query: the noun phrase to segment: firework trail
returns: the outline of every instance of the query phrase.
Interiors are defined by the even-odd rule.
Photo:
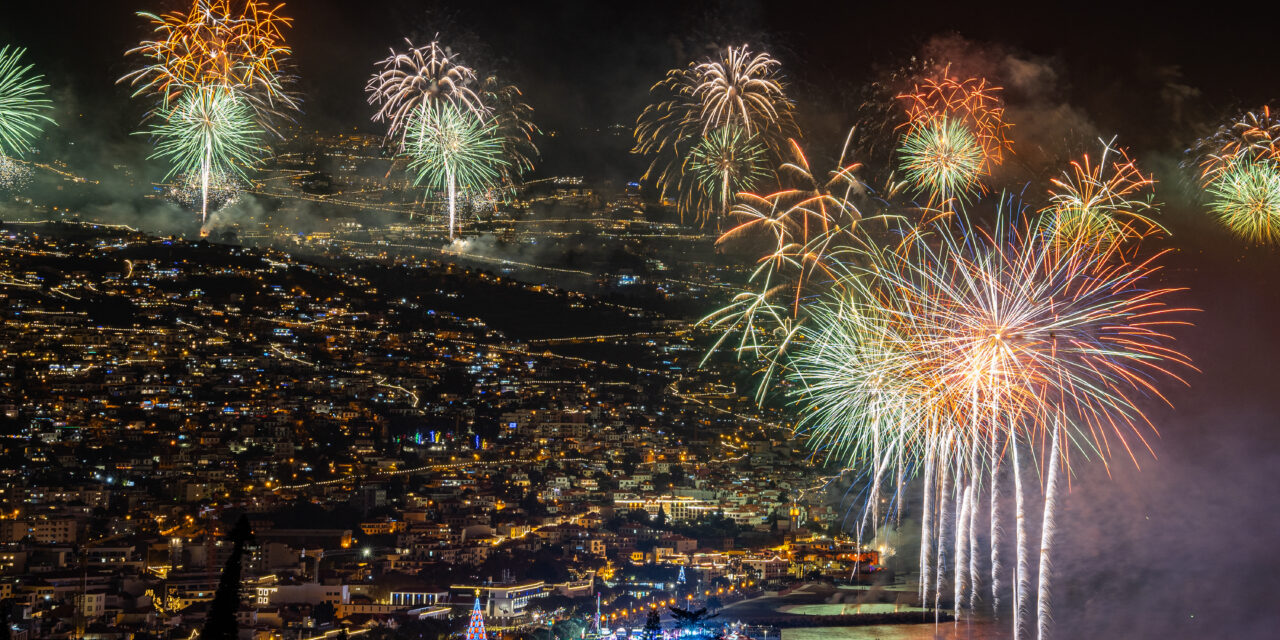
[[[210,188],[216,176],[238,175],[245,180],[249,179],[247,171],[258,164],[261,154],[260,139],[264,131],[257,126],[252,108],[234,93],[216,86],[184,91],[171,107],[161,111],[152,127],[144,132],[156,140],[155,149],[150,158],[167,160],[171,167],[164,179],[185,174],[199,176],[201,199],[202,223],[207,220]]]
[[[410,159],[409,170],[415,174],[415,183],[448,192],[448,230],[450,239],[454,237],[456,221],[456,199],[458,190],[485,190],[495,185],[501,177],[499,168],[508,164],[502,155],[502,143],[493,120],[486,121],[474,112],[462,109],[449,101],[431,101],[420,104],[407,123],[405,150]]]
[[[481,118],[487,118],[489,113],[475,87],[477,80],[474,70],[460,63],[456,55],[449,52],[434,40],[423,47],[416,47],[406,38],[407,50],[403,53],[392,49],[388,57],[377,63],[378,68],[366,84],[369,104],[379,107],[372,121],[388,123],[388,137],[397,138],[402,148],[407,146],[411,120],[417,118],[436,102],[445,101],[464,111],[469,111]],[[489,87],[493,91],[506,91],[500,84]]]
[[[1046,460],[1046,471],[1047,475],[1042,522],[1042,532],[1038,575],[1037,616],[1038,640],[1047,640],[1051,631],[1051,622],[1050,589],[1052,568],[1051,551],[1056,528],[1057,491],[1060,459],[1060,419],[1055,419],[1049,456]]]
[[[660,99],[646,107],[638,118],[634,133],[636,144],[632,152],[653,158],[642,179],[655,181],[662,195],[686,193],[680,188],[698,184],[698,180],[685,180],[684,175],[689,169],[689,154],[715,132],[730,129],[747,140],[754,140],[775,154],[787,153],[788,138],[795,129],[793,104],[787,96],[780,71],[780,63],[766,53],[754,53],[745,45],[726,49],[716,57],[669,71],[665,78],[651,87],[651,93]],[[677,196],[681,215],[701,213],[688,207],[701,201]]]
[[[1012,454],[1011,462],[1013,469],[1015,500],[1015,531],[1016,563],[1014,572],[1013,591],[1013,638],[1017,640],[1026,636],[1026,623],[1027,599],[1030,588],[1030,570],[1027,546],[1027,528],[1025,502],[1021,466],[1018,453],[1018,438],[1012,434],[1009,441]]]
[[[48,98],[48,85],[43,84],[43,75],[32,73],[33,65],[23,65],[21,61],[26,49],[5,46],[0,48],[0,160],[7,156],[14,158],[21,158],[46,125],[57,124],[45,113],[52,108],[52,103]],[[9,161],[11,175],[16,184],[17,165]]]
[[[992,615],[998,617],[1000,612],[1000,598],[1002,587],[1000,579],[1003,569],[1001,563],[1001,548],[1003,532],[1000,508],[1001,497],[999,479],[1003,456],[998,441],[1000,433],[999,429],[990,429],[990,446],[988,458],[990,462],[990,489],[989,524],[992,610]]]

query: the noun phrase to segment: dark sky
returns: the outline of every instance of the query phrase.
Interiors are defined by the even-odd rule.
[[[453,3],[415,0],[292,0],[286,12],[296,20],[289,36],[307,99],[307,116],[317,121],[361,124],[369,116],[362,89],[372,63],[409,34],[421,39],[439,31],[446,40],[484,43],[478,66],[492,67],[521,84],[545,128],[561,129],[632,122],[645,101],[647,87],[671,67],[684,62],[698,41],[767,43],[783,62],[803,111],[807,92],[821,99],[845,84],[863,81],[873,65],[892,65],[917,51],[931,37],[952,32],[978,42],[1003,44],[1037,56],[1056,56],[1071,75],[1070,86],[1098,111],[1151,108],[1133,92],[1156,67],[1175,67],[1214,104],[1254,103],[1267,99],[1280,74],[1265,35],[1266,9],[1218,10],[1200,3],[1182,9],[1169,2],[1154,10],[1111,3],[1063,5],[1037,2],[1008,6],[966,3],[905,3],[814,2],[810,0],[750,0],[742,2],[498,2],[483,0]],[[108,0],[48,0],[41,2],[6,2],[0,40],[29,47],[33,58],[55,82],[69,81],[78,95],[106,114],[123,111],[125,91],[113,88],[112,81],[130,68],[120,55],[147,32],[134,10],[168,10],[182,3]]]

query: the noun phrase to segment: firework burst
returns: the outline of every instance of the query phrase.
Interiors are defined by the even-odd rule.
[[[899,151],[900,160],[918,190],[929,193],[929,206],[946,205],[950,199],[984,188],[981,180],[1002,163],[1004,154],[1010,147],[1008,132],[1010,125],[1004,121],[999,87],[989,86],[985,80],[973,78],[961,80],[946,78],[942,80],[930,80],[898,98],[904,101],[907,119]]]
[[[947,202],[952,198],[964,200],[981,186],[980,180],[985,162],[985,153],[973,132],[956,118],[938,117],[912,127],[903,139],[899,149],[899,158],[903,171],[918,193],[928,193],[930,205]]]
[[[655,180],[662,195],[681,193],[690,152],[710,135],[730,127],[755,140],[774,153],[787,152],[787,140],[795,128],[792,103],[786,95],[780,72],[780,64],[766,53],[753,53],[744,45],[726,49],[717,57],[669,71],[665,78],[651,87],[651,93],[662,98],[646,107],[637,120],[634,153],[652,157],[644,178]],[[681,215],[694,213],[686,209],[687,198],[678,198]]]
[[[1240,158],[1217,173],[1206,189],[1209,200],[1209,209],[1224,224],[1236,234],[1250,241],[1261,243],[1275,243],[1280,240],[1280,164],[1269,158]]]
[[[145,132],[157,140],[152,158],[165,159],[171,165],[166,180],[175,175],[196,175],[200,177],[202,221],[207,220],[211,181],[218,175],[235,175],[248,180],[248,169],[256,167],[262,152],[260,139],[264,131],[257,126],[252,108],[234,93],[216,86],[184,91],[175,104],[159,114],[156,124]]]
[[[47,98],[48,87],[43,81],[42,75],[32,73],[33,66],[29,64],[23,65],[20,60],[25,53],[25,49],[0,46],[0,156],[21,157],[29,148],[32,142],[48,124],[57,124],[46,114],[52,107],[52,102]]]
[[[1138,397],[1158,393],[1157,381],[1174,376],[1169,367],[1191,364],[1168,346],[1167,326],[1180,323],[1164,300],[1171,291],[1148,288],[1156,257],[1138,262],[1121,253],[1121,244],[1097,239],[1064,244],[1030,226],[1009,228],[1002,224],[988,235],[961,222],[941,224],[926,233],[907,228],[905,242],[890,249],[860,248],[838,290],[809,314],[810,322],[799,329],[789,362],[802,412],[800,428],[827,457],[866,469],[873,485],[867,509],[878,503],[881,480],[925,467],[926,522],[922,546],[922,590],[939,604],[950,579],[956,608],[977,601],[976,507],[987,471],[995,493],[1001,463],[1013,465],[1018,517],[1014,599],[1017,635],[1024,634],[1022,612],[1030,612],[1030,562],[1024,514],[1022,478],[1027,448],[1054,456],[1046,464],[1067,466],[1069,443],[1106,461],[1118,451],[1133,459],[1150,426],[1138,406]],[[1048,614],[1048,570],[1040,574],[1041,625]],[[993,589],[1002,573],[992,536]],[[1045,521],[1051,529],[1055,500],[1047,500]],[[997,531],[998,513],[992,501],[992,532]],[[1048,549],[1043,549],[1040,564],[1048,567]],[[1001,217],[1022,217],[1016,210]]]
[[[1224,172],[1232,168],[1240,160],[1263,158],[1280,161],[1280,120],[1271,114],[1269,106],[1259,110],[1246,112],[1240,115],[1227,125],[1221,127],[1211,135],[1197,142],[1196,148],[1200,163],[1202,181],[1206,187]]]
[[[121,78],[135,88],[134,95],[155,95],[162,111],[188,91],[201,91],[214,85],[234,92],[254,110],[262,126],[271,129],[271,121],[298,107],[298,99],[285,88],[290,77],[284,70],[290,51],[282,34],[292,21],[281,14],[284,4],[271,5],[257,0],[194,0],[188,10],[162,14],[138,13],[152,23],[155,37],[126,52],[146,60],[147,64]]]
[[[502,142],[494,122],[484,120],[477,114],[459,107],[449,100],[423,102],[407,121],[405,149],[410,160],[408,169],[415,174],[416,183],[447,192],[449,213],[448,225],[449,237],[453,237],[456,224],[456,199],[459,190],[484,190],[496,184],[501,178],[500,168],[508,163],[502,156]]]
[[[738,126],[749,136],[761,133],[762,129],[789,115],[792,105],[786,97],[779,72],[781,64],[766,53],[753,53],[744,45],[727,48],[722,59],[705,61],[693,67],[692,74],[695,83],[690,94],[699,108],[696,118],[702,125],[704,135],[714,128]]]
[[[459,63],[456,55],[447,51],[435,40],[422,47],[414,47],[411,41],[406,39],[407,50],[402,53],[393,49],[388,57],[378,63],[378,69],[365,86],[369,104],[377,106],[379,111],[372,117],[375,122],[388,122],[388,137],[399,138],[402,146],[406,145],[410,119],[423,112],[423,106],[446,100],[461,109],[470,111],[483,118],[489,114],[474,86],[477,76],[472,69]]]
[[[735,127],[723,127],[708,134],[691,150],[688,160],[688,167],[684,174],[686,184],[682,189],[686,209],[705,216],[712,207],[721,216],[726,216],[737,193],[754,189],[769,176],[766,170],[766,151],[764,147]]]
[[[1045,229],[1059,241],[1071,242],[1077,239],[1113,241],[1144,236],[1162,227],[1146,214],[1154,209],[1149,196],[1154,180],[1141,172],[1123,150],[1114,147],[1114,140],[1103,143],[1103,150],[1098,160],[1094,163],[1087,154],[1079,161],[1072,162],[1070,171],[1051,181],[1050,203],[1041,213]]]

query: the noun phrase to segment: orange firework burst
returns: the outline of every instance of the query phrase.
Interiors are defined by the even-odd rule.
[[[219,86],[232,90],[250,99],[256,109],[274,112],[277,104],[290,108],[296,108],[296,100],[282,89],[282,62],[291,53],[283,38],[283,30],[291,25],[291,19],[280,15],[283,3],[272,6],[258,0],[244,0],[238,4],[231,0],[194,0],[189,10],[162,14],[138,13],[152,22],[157,38],[143,42],[127,53],[143,56],[149,64],[123,77],[136,88],[135,95],[150,93],[157,95],[163,104],[169,103],[189,88]]]
[[[1280,120],[1271,115],[1269,106],[1265,106],[1259,111],[1246,112],[1228,125],[1223,126],[1214,134],[1200,142],[1203,153],[1201,164],[1203,184],[1207,187],[1240,159],[1261,159],[1280,160]]]

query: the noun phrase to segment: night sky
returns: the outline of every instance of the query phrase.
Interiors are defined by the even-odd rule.
[[[345,1],[296,0],[287,4],[295,23],[289,36],[306,102],[304,122],[327,126],[365,126],[370,113],[362,91],[373,62],[410,35],[420,44],[436,33],[462,50],[464,61],[498,71],[522,86],[544,130],[631,124],[646,100],[648,86],[710,44],[766,44],[783,63],[801,112],[835,108],[840,90],[867,80],[874,68],[901,63],[933,38],[954,33],[981,45],[1007,47],[1024,55],[1048,58],[1066,74],[1060,85],[1071,101],[1132,137],[1152,134],[1121,125],[1156,125],[1163,115],[1158,87],[1172,75],[1199,93],[1198,106],[1215,110],[1265,102],[1280,76],[1265,37],[1267,10],[1215,11],[1202,5],[1180,8],[1167,4],[1156,11],[1110,3],[1076,3],[1059,10],[1033,3],[1005,7],[964,3],[890,3],[876,8],[853,2],[821,3],[808,0],[765,2],[531,2],[375,0]],[[125,89],[112,83],[131,68],[121,54],[147,33],[146,23],[133,12],[171,10],[175,4],[84,0],[7,3],[0,39],[25,46],[58,89],[70,89],[83,104],[128,130],[135,122]]]
[[[414,2],[407,0],[291,0],[288,13],[296,20],[291,34],[308,127],[373,131],[362,89],[375,61],[410,34],[421,44],[439,30],[442,40],[477,44],[474,64],[499,71],[522,87],[543,130],[565,132],[634,123],[652,83],[712,42],[766,44],[781,60],[809,138],[821,145],[850,125],[840,110],[845,92],[872,77],[876,69],[899,64],[939,38],[949,36],[994,59],[1032,60],[1054,73],[1045,102],[1069,105],[1102,133],[1118,132],[1150,166],[1171,170],[1196,131],[1242,108],[1255,108],[1275,98],[1280,76],[1272,35],[1276,17],[1254,6],[1242,10],[1212,2],[1179,9],[1168,3],[1154,10],[1118,6],[1029,2],[1015,8],[960,2],[939,7],[900,2],[874,8],[803,1],[698,3],[690,2]],[[1121,455],[1107,474],[1100,465],[1081,465],[1061,521],[1059,638],[1272,638],[1279,623],[1280,555],[1274,542],[1280,534],[1280,315],[1280,255],[1273,249],[1248,247],[1212,224],[1178,191],[1179,177],[1156,173],[1174,234],[1164,284],[1190,288],[1180,298],[1197,326],[1174,331],[1201,371],[1182,371],[1188,387],[1171,386],[1172,410],[1153,403],[1149,414],[1162,435],[1151,440],[1152,453],[1138,451],[1141,472]],[[81,129],[125,141],[142,113],[114,80],[130,69],[121,54],[146,34],[144,24],[132,11],[171,8],[110,0],[52,0],[20,3],[6,2],[0,41],[26,46],[62,101],[79,107]],[[601,153],[587,135],[544,163],[570,171]],[[607,160],[622,168],[635,165],[624,153]]]

